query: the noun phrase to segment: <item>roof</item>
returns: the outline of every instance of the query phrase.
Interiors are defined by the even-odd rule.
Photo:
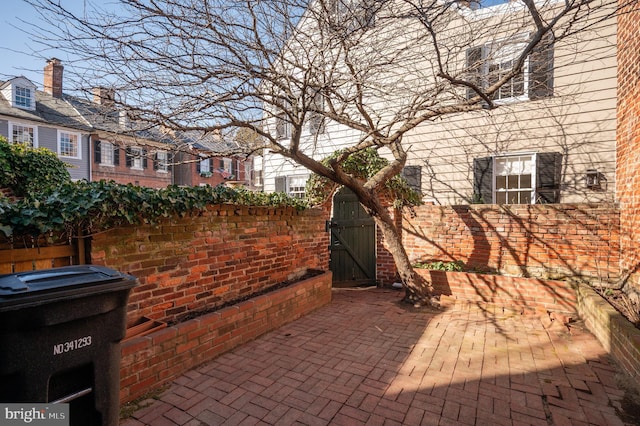
[[[20,108],[12,107],[10,101],[0,95],[0,115],[10,116],[19,119],[54,124],[60,126],[73,128],[79,130],[89,131],[93,128],[66,98],[56,98],[42,91],[36,90],[36,110],[27,110]],[[7,81],[0,81],[1,87],[6,87],[12,80]]]
[[[35,90],[36,96],[36,110],[28,110],[16,107],[12,107],[10,101],[0,95],[0,115],[26,120],[66,127],[87,132],[104,132],[144,139],[152,142],[176,145],[183,144],[210,154],[230,154],[238,150],[237,143],[226,140],[218,133],[210,132],[176,132],[168,130],[163,130],[158,126],[142,122],[127,119],[121,115],[126,113],[114,107],[104,105],[78,97],[64,94],[59,98],[40,90]],[[24,77],[17,77],[7,81],[0,81],[0,90],[9,85],[13,80],[20,79],[35,85]]]

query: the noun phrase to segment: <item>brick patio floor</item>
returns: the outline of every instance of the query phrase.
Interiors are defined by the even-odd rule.
[[[616,385],[614,368],[601,345],[577,322],[568,328],[542,317],[522,315],[507,310],[459,304],[441,310],[417,309],[399,304],[402,292],[386,289],[335,290],[331,304],[189,372],[179,378],[150,405],[135,412],[132,417],[121,422],[122,426],[162,425],[360,425],[624,425],[614,407],[620,407],[624,392]]]

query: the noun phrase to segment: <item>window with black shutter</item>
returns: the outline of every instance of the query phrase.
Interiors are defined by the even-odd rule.
[[[562,172],[562,153],[551,153],[521,154],[476,158],[473,162],[473,202],[487,204],[493,203],[500,204],[523,204],[556,203],[560,202],[560,187]]]
[[[553,66],[554,49],[553,36],[549,32],[540,42],[526,60],[522,70],[493,93],[492,99],[497,101],[518,100],[533,100],[553,96]],[[469,48],[466,52],[467,80],[482,90],[486,90],[500,79],[507,73],[511,72],[515,60],[526,44],[526,35],[522,34],[510,40],[499,40]],[[466,92],[467,100],[477,95],[475,90],[467,88]]]

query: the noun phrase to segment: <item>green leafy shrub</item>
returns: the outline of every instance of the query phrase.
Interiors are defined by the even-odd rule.
[[[388,160],[379,156],[378,151],[372,147],[367,149],[357,152],[349,156],[342,165],[344,171],[351,176],[365,180],[374,176],[376,173],[389,164]],[[387,182],[385,188],[387,195],[393,199],[395,207],[421,205],[421,194],[411,188],[404,177],[396,175]],[[307,198],[311,204],[318,204],[323,203],[336,187],[338,185],[324,177],[312,173],[307,182],[306,189]],[[324,166],[328,166],[331,160],[336,158],[342,151],[337,151],[323,161]]]
[[[444,261],[424,262],[419,262],[414,265],[415,268],[424,269],[444,271],[452,271],[459,272],[464,270],[464,262],[457,260],[459,261],[442,262]]]
[[[63,184],[70,182],[70,177],[67,164],[62,161],[51,151],[45,148],[32,148],[25,144],[9,144],[5,138],[0,137],[0,187],[10,189],[14,195],[19,197],[49,191],[58,187]]]
[[[151,223],[157,223],[160,219],[176,215],[180,216],[206,209],[206,205],[219,204],[232,204],[250,206],[292,207],[301,210],[307,206],[304,202],[281,193],[267,194],[219,186],[187,187],[171,186],[161,189],[155,189],[130,185],[124,185],[109,181],[92,182],[80,181],[66,183],[49,191],[28,195],[15,201],[4,199],[0,200],[0,231],[7,236],[27,236],[36,237],[44,235],[63,233],[74,236],[79,229],[89,234],[124,225]]]

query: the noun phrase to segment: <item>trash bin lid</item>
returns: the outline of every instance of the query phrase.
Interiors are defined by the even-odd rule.
[[[77,266],[72,266],[24,272],[4,275],[0,275],[0,298],[2,299],[29,294],[33,295],[36,292],[61,290],[73,287],[108,283],[118,281],[126,281],[135,280],[134,277],[106,267],[94,265],[79,265]]]

